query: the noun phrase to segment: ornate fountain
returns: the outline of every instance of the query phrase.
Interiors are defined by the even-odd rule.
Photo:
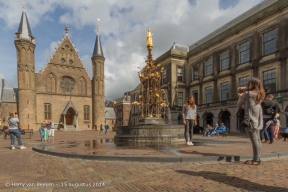
[[[180,143],[184,143],[184,125],[167,125],[164,120],[161,116],[161,111],[163,107],[167,107],[167,104],[162,100],[161,93],[162,92],[160,83],[161,81],[161,75],[164,69],[160,65],[156,65],[153,59],[152,50],[153,48],[152,35],[149,27],[146,36],[146,42],[148,53],[145,59],[146,64],[145,67],[138,72],[139,77],[141,84],[141,91],[139,96],[139,100],[132,103],[138,105],[138,107],[141,111],[141,119],[138,120],[138,125],[121,126],[117,128],[116,135],[114,141],[116,145],[140,145],[156,147],[170,146],[176,144]]]

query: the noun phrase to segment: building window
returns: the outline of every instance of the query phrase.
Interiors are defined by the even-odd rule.
[[[163,84],[167,83],[166,70],[166,68],[162,73],[162,84]]]
[[[90,120],[90,117],[89,119],[90,115],[90,106],[85,105],[84,108],[84,120]]]
[[[240,44],[239,49],[239,64],[241,64],[249,61],[250,59],[250,43],[248,40],[247,42]]]
[[[197,80],[198,80],[198,68],[196,66],[192,66],[192,81]]]
[[[272,70],[271,70],[263,72],[263,85],[266,92],[267,93],[271,93],[276,92],[276,70],[274,69]]]
[[[263,35],[263,54],[264,56],[272,53],[276,51],[276,29],[273,30],[268,32]]]
[[[44,119],[46,120],[50,120],[51,118],[51,104],[44,104]]]
[[[183,106],[183,92],[178,92],[177,97],[178,102],[178,106]]]
[[[229,51],[227,51],[223,52],[220,56],[220,71],[221,71],[225,70],[229,68]]]
[[[239,86],[241,87],[242,86],[246,86],[248,82],[250,79],[250,77],[248,76],[240,78],[239,79]]]
[[[183,82],[183,67],[178,67],[177,72],[178,80],[179,82]]]
[[[227,82],[223,83],[220,84],[221,88],[221,101],[223,101],[228,100],[229,96],[229,83]]]
[[[212,58],[208,59],[205,63],[205,76],[211,75],[212,73]]]
[[[192,92],[192,97],[193,95],[195,103],[197,106],[198,102],[198,92],[194,91],[196,92]]]
[[[212,103],[212,87],[206,87],[205,89],[206,101],[206,105],[208,103]]]

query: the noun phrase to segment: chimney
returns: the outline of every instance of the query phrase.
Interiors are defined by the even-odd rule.
[[[5,86],[5,81],[6,80],[2,79],[2,84],[1,95],[0,99],[2,100],[3,91]]]

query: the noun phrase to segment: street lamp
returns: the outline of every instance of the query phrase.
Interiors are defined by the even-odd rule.
[[[137,121],[139,121],[139,107],[140,103],[137,101],[135,101],[130,104],[135,105],[137,106]],[[131,107],[132,109],[132,106]],[[138,123],[137,122],[137,124],[138,124]]]
[[[281,103],[281,108],[282,106],[281,111],[282,113],[283,111],[283,99],[282,101],[283,98],[279,92],[276,98],[278,103]]]

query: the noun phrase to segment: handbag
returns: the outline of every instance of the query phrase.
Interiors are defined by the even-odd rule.
[[[251,120],[249,115],[250,109],[249,107],[248,112],[249,113],[245,113],[244,118],[240,124],[242,127],[247,127],[245,128],[251,129],[252,125],[251,127]],[[250,98],[248,98],[248,102],[249,102],[248,106],[250,106]],[[249,92],[248,90],[248,94],[249,96]]]

